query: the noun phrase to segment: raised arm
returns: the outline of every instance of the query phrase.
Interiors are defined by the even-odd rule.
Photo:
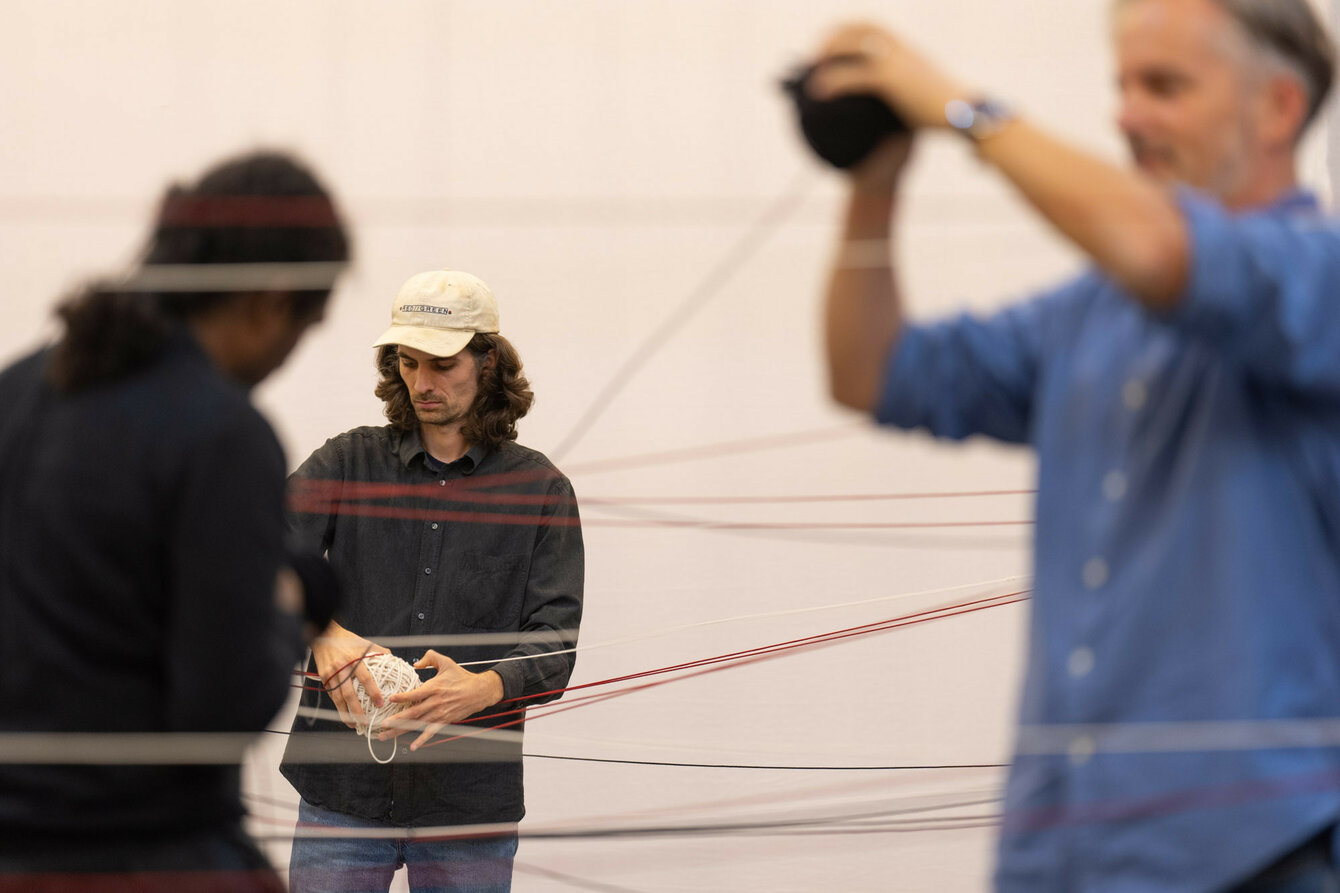
[[[911,150],[912,139],[906,136],[888,141],[850,174],[850,189],[842,237],[832,262],[824,308],[825,338],[831,396],[842,405],[868,412],[873,410],[878,400],[883,363],[901,328],[903,315],[898,278],[892,264],[893,251],[891,243],[899,180]]]
[[[1171,192],[1144,174],[1111,164],[1068,145],[1018,117],[977,143],[981,159],[998,169],[1052,225],[1093,259],[1094,263],[1150,309],[1168,310],[1178,303],[1186,285],[1190,263],[1190,238],[1187,225]],[[948,102],[973,99],[974,94],[888,31],[869,24],[843,26],[825,43],[819,58],[824,61],[812,82],[812,91],[820,97],[852,92],[876,93],[917,129],[951,129],[945,114]]]

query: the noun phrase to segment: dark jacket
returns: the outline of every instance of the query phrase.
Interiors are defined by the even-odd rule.
[[[0,705],[0,733],[254,732],[263,728],[287,697],[300,647],[296,623],[275,608],[274,582],[284,549],[284,458],[273,433],[240,387],[222,376],[183,328],[150,367],[122,379],[69,394],[56,393],[45,381],[46,351],[31,355],[0,373]],[[116,758],[143,754],[143,747],[80,735],[42,745],[46,760],[58,755],[62,740],[95,744],[93,758],[112,762],[34,763],[13,744],[0,748],[0,803],[0,840],[15,848],[33,840],[89,843],[235,825],[242,813],[237,760],[226,754],[203,765],[116,764]]]

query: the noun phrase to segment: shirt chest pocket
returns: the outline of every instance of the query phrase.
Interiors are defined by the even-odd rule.
[[[528,555],[494,554],[476,551],[462,551],[454,563],[449,594],[448,612],[454,621],[463,626],[480,630],[516,630],[519,626],[528,570]]]

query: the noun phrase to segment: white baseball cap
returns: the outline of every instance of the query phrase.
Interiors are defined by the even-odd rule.
[[[389,344],[404,345],[438,357],[453,356],[465,347],[476,333],[499,333],[499,315],[495,296],[483,281],[468,273],[446,270],[436,270],[415,275],[402,285],[393,304],[391,325],[373,345],[378,346]]]

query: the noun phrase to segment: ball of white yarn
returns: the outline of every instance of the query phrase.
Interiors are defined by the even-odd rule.
[[[362,682],[356,676],[353,683],[363,713],[368,717],[370,723],[357,723],[357,733],[368,737],[370,744],[371,735],[382,730],[385,720],[405,707],[404,703],[393,703],[388,700],[391,695],[403,693],[419,686],[422,682],[411,664],[391,653],[375,653],[365,657],[362,661],[373,677],[383,697],[383,706],[379,708],[374,706]]]

